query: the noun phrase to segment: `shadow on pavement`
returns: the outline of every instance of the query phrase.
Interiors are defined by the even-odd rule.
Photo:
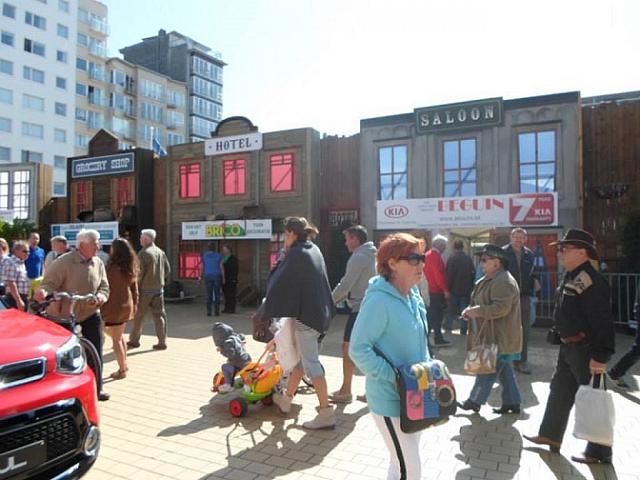
[[[450,440],[460,443],[460,453],[455,457],[466,463],[469,467],[457,471],[455,478],[459,480],[480,477],[478,469],[484,469],[483,462],[491,461],[497,456],[506,456],[519,459],[517,464],[509,463],[512,471],[501,471],[503,478],[514,478],[520,467],[520,461],[522,446],[521,433],[512,425],[522,417],[516,415],[504,415],[488,421],[478,414],[462,414],[455,417],[467,417],[472,424],[461,427],[459,435],[455,436]],[[483,437],[491,439],[490,451],[486,442],[476,442],[477,437]]]
[[[228,409],[228,402],[238,395],[231,393],[227,395],[216,395],[206,404],[200,407],[200,417],[193,419],[186,424],[169,427],[158,433],[159,438],[180,435],[189,435],[209,429],[226,429],[226,442],[227,466],[203,475],[201,479],[222,478],[229,478],[247,471],[239,471],[249,462],[262,463],[265,470],[263,474],[269,476],[277,469],[292,472],[303,471],[321,464],[325,456],[342,442],[353,430],[357,421],[369,411],[365,404],[355,413],[344,414],[344,405],[336,406],[337,425],[335,429],[314,431],[303,429],[298,418],[303,406],[293,403],[291,412],[285,416],[278,411],[277,406],[265,406],[260,403],[250,405],[249,411],[245,417],[236,418],[231,415]],[[246,445],[248,439],[251,446],[247,448],[234,447],[234,439],[243,439],[238,445]],[[269,464],[268,457],[278,457],[278,464]],[[307,402],[305,408],[310,408]]]

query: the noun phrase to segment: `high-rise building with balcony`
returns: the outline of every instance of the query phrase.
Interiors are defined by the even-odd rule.
[[[137,146],[151,148],[154,136],[162,146],[185,143],[187,139],[186,118],[186,105],[187,89],[185,84],[143,67],[118,58],[110,58],[106,63],[108,84],[105,90],[107,106],[104,119],[108,130],[118,137],[121,150]]]
[[[186,84],[188,91],[187,107],[188,117],[188,135],[190,141],[199,141],[209,138],[222,118],[222,108],[223,68],[226,64],[221,60],[221,54],[184,35],[174,31],[168,33],[161,29],[157,36],[144,38],[142,42],[120,49],[126,61],[143,66]]]
[[[53,182],[41,188],[56,195],[64,195],[66,191],[66,158],[73,155],[76,46],[75,42],[78,28],[78,0],[57,0],[41,1],[8,0],[0,2],[0,170],[0,210],[11,210],[18,218],[32,218],[35,211],[31,203],[36,192],[27,192],[25,188],[40,188],[32,183],[33,168],[27,166],[23,169],[14,166],[5,168],[2,164],[39,163],[53,165],[53,175],[45,175],[38,181]]]
[[[109,28],[107,20],[108,12],[107,6],[95,0],[78,0],[77,45],[77,56],[75,60],[75,83],[72,87],[75,91],[75,133],[74,137],[75,155],[86,154],[89,140],[102,128],[108,128],[105,119],[106,108],[108,104],[107,90],[108,82],[108,73],[106,67],[106,61],[108,57],[107,46],[107,40],[109,33]]]

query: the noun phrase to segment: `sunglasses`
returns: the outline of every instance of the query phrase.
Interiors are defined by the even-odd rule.
[[[567,245],[558,245],[557,247],[557,251],[562,253],[568,250],[573,250],[578,249],[578,247]]]
[[[498,257],[494,257],[488,256],[486,257],[481,257],[480,262],[483,263],[484,263],[490,260],[496,259]]]
[[[413,253],[406,256],[401,256],[400,255],[399,260],[405,260],[411,265],[415,266],[425,261],[424,256],[424,255],[416,253]]]

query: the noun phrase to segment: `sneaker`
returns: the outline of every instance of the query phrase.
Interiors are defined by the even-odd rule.
[[[230,392],[234,390],[233,386],[230,385],[226,383],[224,383],[218,387],[218,392],[222,394],[225,394]]]
[[[327,429],[332,429],[336,427],[336,422],[334,410],[332,406],[329,406],[324,408],[316,407],[318,414],[313,420],[303,423],[301,427],[312,430]]]
[[[435,346],[438,347],[448,346],[452,343],[451,342],[443,338],[441,339],[436,339],[434,342]]]
[[[135,342],[129,341],[125,344],[127,345],[127,350],[129,350],[140,347],[140,343],[139,342]]]
[[[520,373],[528,375],[532,373],[527,363],[514,363],[514,369]]]
[[[165,344],[160,344],[160,343],[152,346],[152,349],[155,350],[165,350],[167,349],[167,345]]]
[[[366,403],[367,403],[367,398],[366,394],[361,394],[363,395],[357,395],[356,399],[361,402]]]
[[[352,402],[353,400],[353,395],[349,393],[341,393],[339,389],[329,395],[330,400],[334,402],[335,403],[348,404]]]
[[[277,394],[279,393],[273,395],[273,403],[277,405],[281,412],[285,414],[289,413],[291,409],[292,397],[291,397],[285,393],[283,394]]]

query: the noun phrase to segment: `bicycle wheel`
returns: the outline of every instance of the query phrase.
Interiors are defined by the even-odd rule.
[[[102,389],[102,362],[98,353],[94,345],[87,339],[81,336],[80,341],[84,351],[87,364],[92,370],[94,374],[96,380],[96,384],[97,394],[99,394]]]

